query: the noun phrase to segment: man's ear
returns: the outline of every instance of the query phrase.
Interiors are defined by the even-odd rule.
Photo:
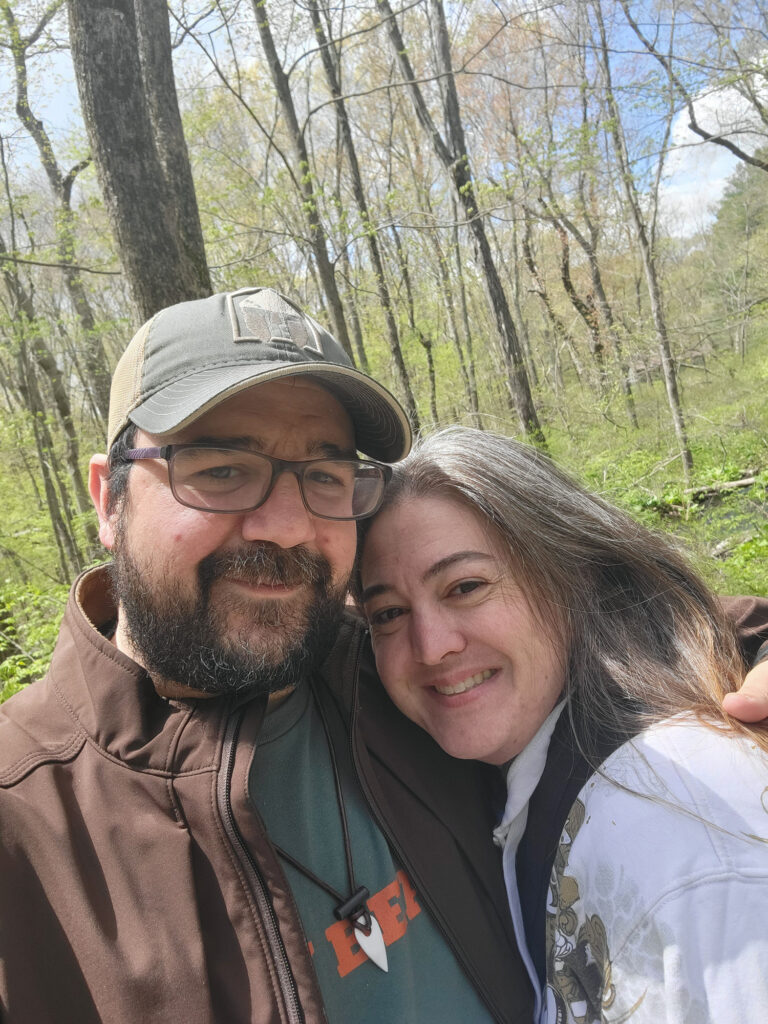
[[[109,492],[109,471],[106,454],[97,454],[91,458],[89,466],[89,490],[99,521],[99,537],[105,548],[112,551],[115,541],[116,510],[112,510],[111,514],[107,512]]]

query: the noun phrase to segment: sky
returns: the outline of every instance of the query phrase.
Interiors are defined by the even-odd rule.
[[[673,148],[667,160],[665,179],[662,189],[662,211],[671,234],[681,237],[689,237],[710,223],[729,178],[740,161],[726,149],[713,143],[703,141],[688,128],[688,111],[683,109],[673,122],[672,137]],[[725,127],[743,129],[728,136],[752,154],[760,141],[765,146],[766,139],[765,128],[750,111],[744,99],[733,89],[723,89],[696,99],[694,106],[699,124],[710,132]]]

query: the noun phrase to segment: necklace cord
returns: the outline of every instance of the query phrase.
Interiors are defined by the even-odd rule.
[[[334,909],[334,914],[338,920],[348,919],[353,926],[360,929],[365,935],[370,935],[372,927],[370,911],[365,903],[370,894],[365,886],[358,887],[355,880],[350,836],[346,811],[337,760],[325,711],[315,689],[314,681],[310,680],[310,693],[322,724],[333,773],[335,795],[340,819],[350,893],[348,899],[277,844],[273,843],[274,848],[280,857],[338,901],[338,905]]]

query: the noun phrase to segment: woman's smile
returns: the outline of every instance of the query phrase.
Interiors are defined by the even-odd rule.
[[[490,669],[486,669],[469,676],[458,682],[452,684],[446,683],[441,684],[437,683],[431,684],[438,694],[447,696],[451,696],[468,692],[474,689],[490,678],[495,674],[495,670]]]

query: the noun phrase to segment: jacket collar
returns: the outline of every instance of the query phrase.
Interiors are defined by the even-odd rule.
[[[158,695],[147,671],[118,650],[99,630],[117,616],[111,592],[108,566],[100,566],[81,575],[72,587],[47,680],[79,729],[106,754],[135,769],[174,773],[194,771],[210,767],[217,762],[223,723],[231,704],[230,698],[170,700]]]

